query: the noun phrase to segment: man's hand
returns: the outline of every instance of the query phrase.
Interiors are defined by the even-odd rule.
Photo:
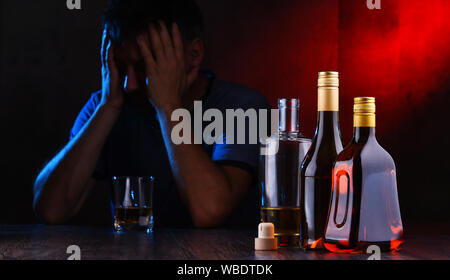
[[[102,102],[83,124],[82,128],[78,132],[66,145],[45,167],[38,176],[34,185],[34,198],[33,205],[37,214],[46,222],[52,224],[61,224],[77,213],[86,199],[95,182],[92,176],[100,156],[101,151],[107,138],[119,115],[123,103],[124,95],[123,91],[120,87],[119,77],[113,55],[113,47],[105,27],[101,52],[102,70]]]
[[[102,96],[101,105],[105,105],[106,107],[114,109],[116,111],[120,111],[122,107],[124,100],[124,95],[121,89],[120,85],[120,81],[119,74],[114,58],[114,46],[111,40],[106,27],[105,28],[103,34],[101,54],[102,70]]]
[[[176,145],[171,141],[171,131],[175,123],[169,117],[172,110],[182,107],[182,97],[197,78],[199,71],[198,66],[186,66],[185,53],[180,32],[176,24],[172,24],[172,39],[170,36],[166,26],[160,21],[160,31],[153,25],[148,26],[148,33],[138,37],[137,41],[146,66],[146,75],[148,80],[147,95],[158,113],[161,130],[172,171],[180,196],[189,210],[194,224],[198,227],[212,227],[223,223],[235,209],[247,192],[251,184],[252,178],[251,173],[238,168],[223,166],[213,162],[201,145],[190,145],[186,144]]]
[[[148,83],[147,92],[147,96],[157,111],[168,109],[173,109],[181,107],[181,96],[192,84],[198,76],[198,67],[188,71],[185,64],[184,49],[181,35],[178,27],[176,23],[172,24],[172,39],[170,36],[166,25],[160,20],[160,30],[158,31],[156,26],[151,23],[148,27],[148,36],[140,35],[137,39],[138,44],[145,63],[146,73]]]

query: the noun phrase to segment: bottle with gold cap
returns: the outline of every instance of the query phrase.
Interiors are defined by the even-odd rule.
[[[332,191],[328,218],[325,233],[324,246],[332,252],[366,252],[368,245],[378,245],[382,251],[398,250],[403,241],[403,229],[398,199],[396,180],[396,169],[393,159],[378,143],[375,136],[375,97],[359,97],[355,99],[354,112],[354,133],[352,141],[338,156],[333,168],[332,181]]]
[[[331,189],[331,176],[333,164],[337,156],[343,149],[338,115],[339,113],[339,76],[338,72],[320,72],[318,82],[318,118],[316,132],[310,148],[302,164],[300,172],[300,207],[302,216],[300,229],[301,247],[308,249],[318,249],[323,248],[323,237],[328,211]]]

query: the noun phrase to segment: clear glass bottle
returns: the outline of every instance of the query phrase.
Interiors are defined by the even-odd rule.
[[[278,151],[271,154],[261,154],[260,159],[260,167],[259,178],[262,195],[261,214],[262,222],[269,222],[274,224],[275,228],[275,235],[279,241],[279,246],[299,247],[299,243],[300,221],[301,221],[299,192],[300,188],[299,183],[300,183],[298,170],[303,159],[311,144],[311,140],[305,137],[300,133],[298,120],[300,103],[298,99],[279,99],[279,133],[274,137],[272,137],[261,143],[263,149],[271,151]]]
[[[398,199],[395,164],[392,158],[379,144],[375,136],[375,97],[360,97],[355,99],[354,112],[354,135],[350,144],[339,154],[333,168],[331,201],[325,235],[325,248],[333,252],[365,252],[369,245],[378,245],[382,251],[398,250],[403,241],[403,228]]]

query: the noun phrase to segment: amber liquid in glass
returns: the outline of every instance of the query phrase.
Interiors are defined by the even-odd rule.
[[[323,235],[327,218],[329,204],[331,191],[331,174],[333,164],[337,156],[343,149],[341,140],[341,136],[338,115],[338,111],[319,111],[318,123],[315,135],[311,147],[306,155],[301,168],[300,201],[301,215],[302,217],[300,230],[301,240],[301,247],[308,249],[318,249],[323,248]]]
[[[115,207],[114,225],[115,229],[119,231],[142,230],[148,230],[153,231],[153,215],[152,208],[142,207]]]
[[[375,127],[355,127],[353,140],[338,157],[333,169],[331,201],[325,235],[324,245],[329,251],[341,253],[365,252],[370,245],[378,245],[382,251],[398,250],[403,241],[403,227],[400,214],[396,181],[396,171],[394,162],[391,156],[380,146],[375,137]]]

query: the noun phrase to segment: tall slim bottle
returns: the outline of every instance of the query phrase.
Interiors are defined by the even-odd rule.
[[[276,153],[260,156],[260,182],[262,195],[261,216],[262,222],[269,222],[274,224],[275,228],[275,235],[278,239],[279,246],[299,247],[300,212],[299,191],[299,167],[303,159],[311,144],[311,140],[305,137],[300,133],[298,120],[300,103],[298,99],[279,99],[279,135],[269,139],[262,144],[262,148],[267,150],[276,151]]]
[[[352,141],[339,155],[334,165],[333,174],[332,196],[325,234],[325,248],[333,252],[366,252],[367,247],[371,245],[378,245],[382,251],[398,250],[403,241],[403,228],[398,199],[395,164],[392,158],[379,144],[375,136],[375,98],[369,97],[355,98],[354,113],[354,135]]]
[[[315,135],[310,148],[302,164],[300,174],[301,181],[300,202],[302,217],[300,229],[301,241],[301,247],[308,249],[318,249],[323,248],[323,236],[328,212],[331,190],[331,177],[333,164],[337,156],[343,149],[338,115],[339,113],[339,76],[338,72],[320,72],[318,82],[318,120]]]

